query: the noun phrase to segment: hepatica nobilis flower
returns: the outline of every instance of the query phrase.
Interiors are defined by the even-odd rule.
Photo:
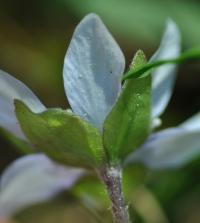
[[[126,80],[122,85],[122,77],[125,67],[124,55],[111,35],[98,16],[94,14],[89,14],[80,22],[75,31],[65,57],[63,73],[65,90],[71,110],[66,110],[50,108],[46,108],[34,94],[21,82],[3,71],[0,71],[0,126],[20,139],[24,140],[44,153],[25,156],[17,160],[6,170],[1,179],[0,192],[0,216],[6,216],[11,215],[25,206],[48,199],[61,190],[70,188],[84,172],[76,167],[100,169],[106,166],[121,167],[125,164],[140,162],[150,168],[169,168],[183,165],[197,155],[200,151],[200,113],[179,126],[155,133],[151,133],[161,122],[159,118],[165,109],[170,99],[176,76],[177,65],[165,65],[154,70],[151,75],[146,74],[139,77]],[[168,20],[160,47],[150,60],[151,61],[177,57],[180,53],[180,37],[178,29],[174,22]],[[136,69],[147,63],[143,52],[138,50],[129,69]]]

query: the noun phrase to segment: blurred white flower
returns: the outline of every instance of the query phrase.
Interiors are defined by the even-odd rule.
[[[75,31],[65,57],[64,64],[63,74],[65,91],[72,110],[76,114],[92,124],[101,130],[105,119],[115,103],[121,90],[121,80],[125,66],[125,59],[121,50],[99,17],[94,14],[89,14],[80,22]],[[15,114],[14,103],[14,99],[22,100],[33,112],[38,113],[45,111],[45,107],[29,88],[21,82],[5,72],[0,71],[0,126],[6,129],[16,136],[26,141],[26,138],[20,127]],[[152,118],[155,119],[163,112],[167,105],[171,95],[176,75],[176,65],[166,65],[155,70],[153,74],[152,91]],[[168,20],[161,46],[152,58],[151,61],[179,56],[180,50],[180,38],[178,30],[174,22]]]
[[[180,167],[199,156],[200,154],[200,112],[194,116],[183,123],[175,127],[166,129],[150,135],[150,136],[143,145],[129,156],[126,162],[127,164],[130,163],[141,162],[149,168],[154,169],[160,169],[158,170],[169,168],[175,168]]]
[[[61,191],[71,188],[82,175],[84,174],[82,169],[66,167],[59,165],[52,161],[42,154],[37,154],[33,155],[28,155],[14,161],[4,172],[1,178],[0,183],[0,216],[5,217],[9,216],[24,208],[29,205],[50,199],[51,198]]]

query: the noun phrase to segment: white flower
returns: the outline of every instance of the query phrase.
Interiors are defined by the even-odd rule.
[[[174,168],[182,166],[199,155],[200,153],[200,139],[199,141],[200,133],[200,112],[194,116],[180,125],[173,128],[169,128],[150,135],[150,136],[142,146],[131,155],[127,158],[127,163],[141,162],[151,169],[159,169]]]
[[[119,47],[98,16],[94,14],[90,14],[83,19],[76,29],[69,47],[65,58],[63,74],[65,91],[73,112],[96,127],[101,131],[105,119],[115,103],[121,90],[121,80],[125,66],[125,61],[124,56]],[[63,167],[49,160],[46,156],[40,154],[26,156],[16,161],[6,170],[1,179],[0,198],[0,216],[6,216],[11,215],[20,209],[31,204],[48,199],[60,190],[68,188],[82,175],[82,170]],[[18,99],[25,103],[33,112],[38,113],[45,111],[45,107],[35,95],[24,84],[8,74],[0,70],[0,126],[19,138],[28,141],[21,129],[15,114],[14,103],[14,99]],[[154,156],[154,154],[164,154],[168,147],[172,150],[176,149],[177,144],[187,135],[189,131],[192,135],[189,142],[180,146],[178,149],[182,149],[183,153],[179,158],[187,156],[186,149],[186,145],[193,156],[197,148],[193,149],[191,139],[196,141],[199,130],[199,124],[195,127],[196,122],[189,121],[189,124],[186,124],[173,130],[165,130],[167,134],[162,132],[153,134],[147,142],[130,157],[129,162],[141,161],[152,168],[152,161],[156,167],[164,166],[162,160],[158,161],[159,156]],[[152,98],[152,124],[155,128],[159,121],[159,117],[165,109],[171,96],[176,74],[176,65],[166,65],[153,71]],[[165,33],[160,47],[151,60],[165,59],[178,56],[180,52],[180,39],[178,30],[174,22],[168,21]],[[174,157],[173,165],[178,160]],[[169,139],[166,143],[167,136]],[[197,120],[200,123],[199,117]],[[171,142],[171,137],[174,137]],[[155,164],[161,162],[162,164]]]
[[[94,14],[89,14],[80,22],[75,31],[65,57],[64,64],[63,74],[65,91],[72,110],[76,114],[92,124],[101,130],[105,119],[115,103],[121,90],[121,79],[124,72],[125,64],[125,59],[121,50],[115,41],[98,16]],[[0,125],[21,139],[26,139],[20,127],[15,114],[13,99],[18,99],[25,103],[33,112],[38,113],[45,111],[45,107],[29,88],[28,88],[21,82],[3,71],[0,71]],[[175,80],[176,65],[165,65],[155,71],[153,75],[152,94],[153,99],[152,104],[152,119],[156,118],[163,112],[169,101]],[[167,23],[166,30],[160,47],[151,60],[165,59],[171,57],[175,57],[179,55],[180,51],[180,40],[179,33],[175,24],[170,19]]]

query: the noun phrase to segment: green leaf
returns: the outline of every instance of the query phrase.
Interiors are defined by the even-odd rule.
[[[138,69],[130,70],[126,73],[124,75],[122,78],[122,80],[126,80],[132,78],[137,78],[141,76],[145,73],[149,71],[151,71],[156,68],[167,64],[180,64],[189,61],[195,60],[199,60],[200,58],[200,48],[193,48],[183,53],[178,57],[164,60],[160,60],[146,64],[137,68]]]
[[[112,110],[106,119],[104,125],[103,139],[105,148],[110,160],[112,164],[116,164],[121,161],[131,152],[140,145],[147,137],[150,131],[151,119],[151,75],[144,75],[143,77],[137,78],[127,80],[124,85],[121,94]],[[146,63],[145,57],[142,51],[138,51],[135,56],[132,64],[130,69],[137,69]]]
[[[47,154],[51,158],[55,160],[68,165],[89,167],[94,166],[101,165],[104,159],[104,153],[103,149],[101,136],[98,130],[71,112],[66,111],[59,109],[50,109],[44,112],[40,113],[34,113],[25,105],[21,101],[16,100],[15,102],[16,114],[21,126],[23,131],[26,135],[32,144]]]

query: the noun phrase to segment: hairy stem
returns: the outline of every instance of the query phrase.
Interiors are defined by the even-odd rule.
[[[126,207],[125,203],[124,198],[122,190],[121,181],[121,169],[117,167],[107,167],[100,170],[100,176],[103,182],[106,186],[111,203],[112,208],[112,212],[115,223],[130,223],[128,211],[127,205]]]

